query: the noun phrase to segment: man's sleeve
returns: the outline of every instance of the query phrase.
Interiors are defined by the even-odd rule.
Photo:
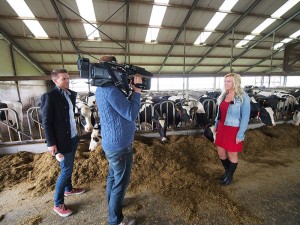
[[[41,96],[41,106],[42,120],[42,124],[44,129],[47,145],[47,146],[51,146],[56,145],[55,131],[54,126],[54,105],[53,105],[50,97],[49,94],[45,94]]]
[[[135,92],[133,93],[131,101],[129,101],[121,91],[117,89],[115,89],[109,96],[109,101],[112,107],[123,117],[129,121],[135,121],[137,118],[140,108],[140,98],[141,94]]]

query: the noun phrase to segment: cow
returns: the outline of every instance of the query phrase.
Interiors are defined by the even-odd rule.
[[[294,106],[295,110],[293,117],[293,121],[294,125],[295,125],[299,126],[300,122],[300,105],[298,104]]]
[[[178,103],[178,105],[173,101],[163,99],[159,97],[149,97],[142,99],[140,112],[138,117],[138,121],[141,129],[141,124],[146,124],[145,127],[148,127],[148,124],[153,124],[152,129],[157,129],[160,135],[161,141],[166,142],[166,131],[168,127],[172,126],[173,128],[178,126],[180,122],[190,122],[190,118],[185,109],[183,109]]]
[[[297,99],[291,94],[287,91],[285,90],[275,89],[270,91],[268,90],[261,90],[256,93],[258,94],[253,95],[249,94],[249,96],[253,96],[261,105],[263,105],[262,101],[267,99],[267,102],[272,109],[275,113],[277,117],[280,116],[283,118],[288,117],[294,110],[294,106],[299,103]],[[265,104],[264,107],[266,107]]]
[[[92,133],[91,134],[91,139],[89,147],[89,151],[94,151],[98,145],[99,146],[101,143],[101,139],[102,141],[100,131],[100,126],[95,126],[93,129]]]
[[[78,124],[83,126],[85,131],[88,132],[92,132],[93,128],[93,122],[94,122],[95,125],[95,121],[93,121],[92,120],[92,113],[90,107],[84,102],[78,99],[76,99],[75,115],[76,121],[77,119]]]
[[[207,91],[206,94],[207,97],[212,97],[210,98],[216,99],[221,95],[221,91]]]
[[[159,114],[159,117],[157,119],[153,118],[152,121],[155,122],[156,126],[158,130],[159,136],[160,134],[161,140],[162,142],[166,142],[167,140],[166,134],[167,130],[167,125],[166,114],[164,113],[161,117]]]
[[[214,143],[215,139],[216,139],[216,135],[215,126],[213,125],[211,126],[209,126],[204,129],[204,136],[213,143]]]
[[[204,107],[201,102],[200,102],[196,100],[185,100],[183,101],[182,102],[182,108],[185,109],[192,120],[195,126],[198,127],[204,128],[205,127],[209,124],[209,120],[207,115],[206,114]]]
[[[23,131],[24,130],[23,123],[23,114],[22,109],[23,111],[23,106],[21,102],[14,101],[16,102],[10,101],[1,101],[0,104],[0,120],[5,124],[12,127],[18,127],[15,129]],[[0,141],[3,141],[2,133],[0,130]],[[16,115],[15,113],[16,111]],[[18,123],[17,121],[18,119]]]
[[[257,118],[261,120],[261,122],[267,125],[268,126],[275,126],[276,124],[274,118],[274,112],[272,108],[270,107],[264,107],[259,103],[258,103],[254,97],[250,97],[250,118],[251,119]]]

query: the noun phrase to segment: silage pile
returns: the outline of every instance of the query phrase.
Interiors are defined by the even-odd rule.
[[[202,135],[197,136],[168,136],[168,143],[163,144],[156,138],[137,137],[134,143],[134,165],[129,190],[135,193],[146,191],[168,198],[184,219],[197,223],[200,219],[203,223],[208,216],[205,212],[224,205],[225,212],[230,220],[234,218],[241,222],[245,220],[256,221],[256,217],[247,213],[228,198],[223,190],[217,183],[217,178],[222,171],[214,145]],[[12,187],[16,184],[22,182],[29,182],[28,190],[31,195],[38,196],[53,190],[59,171],[58,163],[49,153],[35,154],[23,152],[17,154],[0,157],[0,189]],[[280,159],[276,162],[264,161],[264,156],[276,151],[283,147],[292,147],[299,146],[300,141],[299,128],[292,125],[285,124],[270,128],[265,126],[255,130],[247,131],[244,146],[244,152],[239,156],[245,161],[271,164],[275,166],[283,164]],[[108,165],[101,147],[93,152],[87,152],[88,143],[82,143],[77,152],[73,175],[73,184],[83,186],[95,180],[105,183]],[[217,217],[219,212],[215,212]]]

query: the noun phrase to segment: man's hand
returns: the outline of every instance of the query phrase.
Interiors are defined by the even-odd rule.
[[[51,156],[55,156],[55,153],[57,153],[57,148],[55,144],[54,146],[52,146],[48,147],[48,151],[53,155]]]
[[[132,88],[134,92],[141,93],[142,88],[141,90],[141,88],[137,88],[134,84],[142,84],[142,79],[140,75],[139,74],[135,74],[137,75],[134,75],[133,84],[131,82],[131,88]]]

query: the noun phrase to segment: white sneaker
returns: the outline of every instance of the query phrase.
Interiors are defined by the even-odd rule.
[[[123,221],[118,225],[135,225],[135,219],[130,219],[126,217],[124,217]]]

